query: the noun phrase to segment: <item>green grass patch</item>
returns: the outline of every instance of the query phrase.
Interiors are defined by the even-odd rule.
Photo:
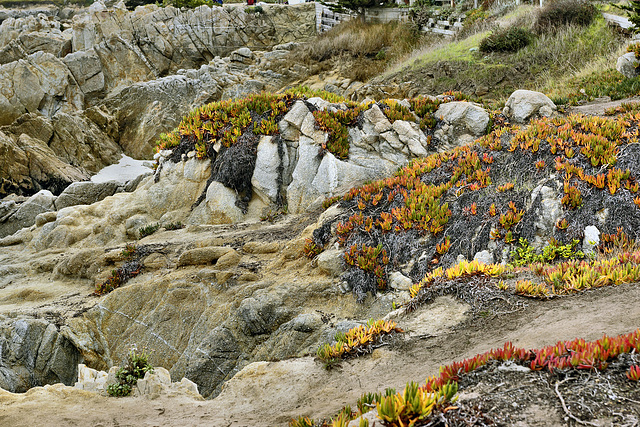
[[[496,100],[505,99],[516,89],[526,89],[542,91],[546,88],[561,87],[568,76],[581,74],[590,67],[597,71],[602,69],[604,63],[613,64],[622,43],[619,37],[606,23],[602,17],[596,16],[589,26],[563,25],[537,35],[529,45],[514,52],[495,52],[486,54],[476,49],[491,32],[482,31],[461,40],[452,42],[434,49],[423,50],[389,72],[383,80],[399,83],[412,80],[414,89],[419,88],[419,93],[441,93],[448,90],[455,90],[473,94]],[[524,14],[514,12],[514,17],[502,20],[511,22],[511,28],[533,29],[537,19],[534,13]],[[504,29],[510,28],[505,24]]]

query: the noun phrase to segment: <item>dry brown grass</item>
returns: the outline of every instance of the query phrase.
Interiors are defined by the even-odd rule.
[[[364,81],[384,71],[389,64],[408,54],[422,44],[430,40],[429,36],[419,34],[407,23],[364,23],[357,19],[353,19],[337,26],[331,30],[321,35],[313,42],[303,45],[291,52],[289,59],[291,63],[302,63],[310,68],[312,74],[331,69],[341,69],[341,74],[354,80]]]

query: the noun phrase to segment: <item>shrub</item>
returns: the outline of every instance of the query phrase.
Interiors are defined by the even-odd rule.
[[[479,50],[486,53],[493,52],[515,52],[527,46],[533,41],[534,37],[533,33],[525,28],[515,27],[508,27],[510,28],[503,29],[497,28],[492,31],[492,33],[482,40],[479,47]]]
[[[134,347],[129,352],[126,365],[121,367],[116,374],[116,378],[118,379],[118,383],[108,385],[107,391],[111,396],[120,397],[129,396],[138,379],[144,378],[145,374],[148,372],[153,372],[153,367],[148,361],[149,356],[144,350],[138,354]]]
[[[559,0],[547,3],[540,11],[536,20],[535,29],[538,34],[549,31],[553,31],[561,26],[572,25],[587,26],[591,24],[597,12],[596,8],[590,3],[580,0]]]

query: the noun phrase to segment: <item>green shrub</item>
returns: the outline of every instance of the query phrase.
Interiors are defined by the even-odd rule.
[[[116,374],[116,378],[118,379],[118,383],[109,385],[107,391],[111,396],[120,397],[129,396],[133,388],[137,383],[137,380],[143,378],[147,372],[153,372],[153,367],[148,361],[149,356],[144,350],[138,354],[133,347],[129,352],[126,365],[121,367]]]
[[[597,10],[593,4],[582,0],[560,0],[547,3],[540,11],[536,20],[535,29],[538,34],[549,31],[553,31],[562,26],[570,25],[589,26],[596,15]]]
[[[493,52],[515,52],[527,46],[533,41],[534,37],[533,33],[525,28],[515,27],[509,27],[505,29],[498,28],[493,30],[492,33],[485,38],[480,43],[479,50],[486,53]]]

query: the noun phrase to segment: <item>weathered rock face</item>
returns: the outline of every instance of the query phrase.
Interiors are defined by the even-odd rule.
[[[19,60],[0,66],[0,79],[3,83],[0,95],[0,125],[9,124],[24,113],[39,113],[49,118],[59,111],[68,112],[82,109],[84,104],[83,96],[64,63],[52,54],[39,51]]]
[[[313,352],[322,339],[333,336],[331,327],[323,323],[311,307],[340,312],[357,308],[349,295],[336,299],[331,282],[322,278],[311,280],[287,280],[286,286],[269,281],[253,282],[251,286],[222,286],[209,269],[199,269],[182,273],[180,268],[165,278],[127,286],[114,291],[82,317],[71,320],[64,331],[80,348],[85,358],[91,366],[102,368],[119,363],[125,358],[131,342],[154,349],[150,360],[152,364],[167,367],[174,378],[186,377],[195,382],[203,396],[208,397],[218,393],[222,382],[230,378],[247,363],[264,357],[279,359]],[[220,272],[224,268],[214,263],[213,268]],[[326,301],[321,295],[334,295]]]
[[[6,164],[0,163],[0,198],[12,192],[30,195],[44,187],[58,194],[69,183],[82,179],[119,158],[121,150],[133,158],[150,158],[153,154],[153,145],[161,133],[173,129],[186,111],[225,96],[233,97],[265,90],[274,90],[283,87],[283,76],[273,72],[263,72],[257,66],[264,56],[244,47],[225,61],[218,56],[230,55],[239,45],[263,50],[282,43],[308,39],[315,34],[315,16],[312,4],[293,7],[265,6],[262,13],[251,14],[240,8],[201,7],[187,11],[150,5],[128,12],[122,5],[109,9],[99,2],[91,7],[75,14],[61,13],[60,17],[71,21],[61,21],[45,14],[6,18],[0,26],[0,125],[15,125],[28,113],[30,122],[38,121],[39,132],[26,132],[30,137],[43,143],[31,141],[18,144],[22,134],[13,128],[0,130],[0,144],[5,154]],[[53,164],[51,170],[42,170],[45,164]]]
[[[55,325],[41,319],[9,319],[2,316],[0,320],[0,388],[13,392],[24,392],[32,387],[46,384],[63,383],[71,386],[77,378],[76,368],[80,358],[80,354],[72,343],[58,331]]]
[[[0,128],[0,198],[10,193],[25,194],[32,194],[45,187],[57,195],[72,182],[85,180],[105,166],[115,162],[121,157],[121,151],[117,144],[108,136],[104,134],[96,124],[82,115],[58,112],[50,119],[34,114],[24,114],[10,125]]]

